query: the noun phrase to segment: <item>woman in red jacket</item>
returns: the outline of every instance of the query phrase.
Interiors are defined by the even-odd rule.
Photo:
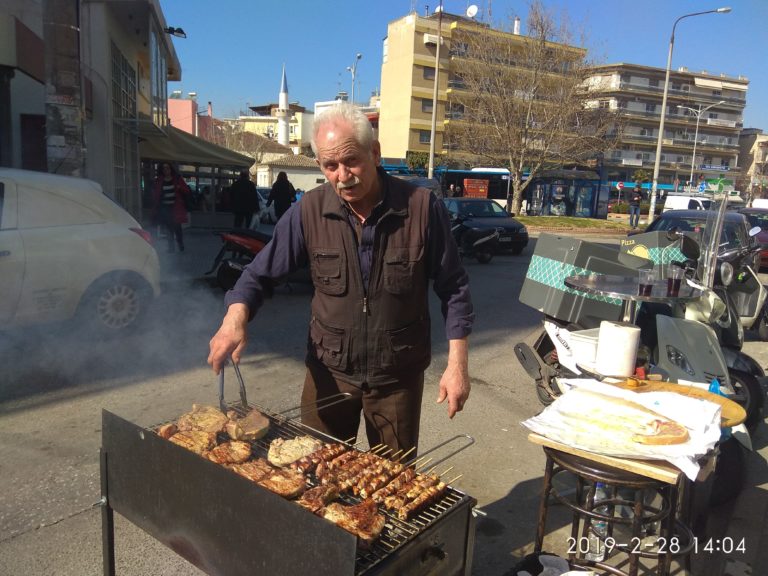
[[[174,252],[175,248],[174,243],[175,239],[180,251],[184,251],[182,224],[188,221],[186,205],[186,198],[190,193],[189,187],[171,164],[166,162],[161,164],[158,171],[158,176],[155,181],[153,190],[154,208],[154,221],[166,228],[168,237],[168,252]]]

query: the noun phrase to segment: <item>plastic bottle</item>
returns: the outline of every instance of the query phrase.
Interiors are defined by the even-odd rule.
[[[599,562],[605,560],[605,549],[603,540],[606,536],[607,530],[607,524],[604,520],[598,519],[591,519],[591,527],[588,533],[589,550],[585,555],[585,559]],[[597,513],[607,515],[607,507],[598,503],[607,499],[607,493],[605,489],[605,485],[601,482],[596,482],[595,487],[595,493],[593,510]]]

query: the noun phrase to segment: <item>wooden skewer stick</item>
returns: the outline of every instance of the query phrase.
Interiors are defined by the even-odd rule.
[[[450,467],[440,474],[438,475],[441,477],[448,473],[448,472],[454,468],[454,466],[452,466]]]
[[[391,460],[395,458],[396,456],[402,452],[402,449],[395,452],[389,456],[390,461]]]
[[[399,457],[397,460],[399,462],[401,461],[409,455],[414,451],[415,451],[415,447],[413,447]]]
[[[353,436],[346,440],[345,440],[341,442],[345,444],[349,444],[357,437]]]
[[[427,464],[433,460],[433,458],[429,458],[420,463],[418,467],[416,470],[426,467]]]
[[[447,483],[448,485],[452,485],[454,483],[464,475],[462,474],[460,474],[448,482]]]

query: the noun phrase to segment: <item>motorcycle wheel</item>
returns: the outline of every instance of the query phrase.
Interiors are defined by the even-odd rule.
[[[743,449],[739,442],[732,437],[719,443],[719,452],[713,474],[713,479],[709,501],[711,506],[717,506],[734,500],[742,490],[745,477]]]
[[[768,318],[765,313],[762,313],[758,321],[757,329],[758,335],[761,341],[768,341]]]
[[[729,369],[729,376],[736,394],[730,398],[745,409],[747,415],[744,423],[750,433],[754,432],[757,426],[763,419],[763,399],[764,393],[760,384],[756,378],[750,374],[739,370]]]
[[[486,264],[490,262],[493,256],[492,252],[480,250],[482,251],[476,251],[475,256],[478,262],[482,264]]]

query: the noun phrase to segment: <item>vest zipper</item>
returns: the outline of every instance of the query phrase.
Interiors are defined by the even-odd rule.
[[[367,303],[367,296],[363,298],[363,313],[366,317],[368,313]]]

